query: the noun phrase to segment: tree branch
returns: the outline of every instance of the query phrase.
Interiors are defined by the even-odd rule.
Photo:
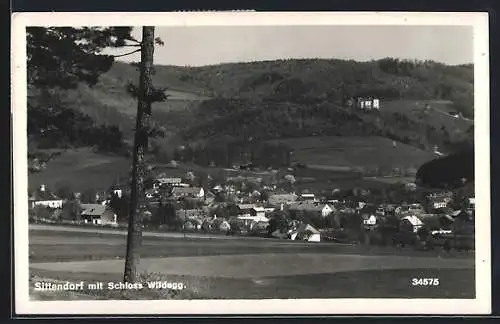
[[[115,58],[120,57],[121,57],[133,54],[137,52],[140,52],[141,51],[140,47],[139,49],[137,49],[131,52],[123,54],[117,55],[110,55]]]
[[[127,39],[127,40],[137,43],[138,45],[142,44],[142,42],[135,39],[136,38],[131,37]]]

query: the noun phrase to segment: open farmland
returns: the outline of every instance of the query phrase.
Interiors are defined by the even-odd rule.
[[[421,252],[410,250],[397,250],[393,248],[376,248],[328,243],[309,243],[262,239],[244,239],[233,237],[226,239],[170,238],[145,236],[140,267],[141,272],[185,283],[189,290],[197,292],[192,298],[333,298],[348,297],[384,298],[405,296],[409,298],[438,297],[474,298],[474,261],[471,255],[451,255],[444,253],[438,259],[435,252]],[[121,281],[126,240],[124,235],[118,235],[65,232],[53,230],[30,230],[30,272],[32,277],[73,281]],[[416,288],[410,285],[411,277],[438,277],[441,283],[439,287]],[[47,292],[42,296],[37,294],[36,298],[49,299],[73,299],[71,295]],[[94,299],[99,297],[87,295],[87,299]],[[135,298],[149,298],[143,295]]]
[[[80,148],[66,151],[59,156],[49,161],[46,168],[42,171],[37,173],[33,173],[29,175],[29,188],[36,188],[43,184],[47,185],[50,188],[55,188],[67,187],[75,191],[83,191],[88,189],[101,190],[106,190],[114,183],[124,177],[128,177],[131,169],[131,160],[125,157],[116,155],[95,153],[91,148]]]
[[[325,137],[307,137],[282,139],[271,141],[275,143],[282,143],[290,147],[293,150],[292,161],[305,164],[309,166],[324,166],[340,168],[349,167],[378,167],[382,166],[401,167],[417,167],[433,158],[433,154],[399,142],[395,148],[392,141],[386,138],[371,136],[373,137],[365,137],[327,136]]]

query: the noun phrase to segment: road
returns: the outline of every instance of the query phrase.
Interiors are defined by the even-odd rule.
[[[461,119],[472,123],[473,121],[474,120],[464,117],[456,117],[452,116],[448,113],[445,112],[438,109],[433,109],[434,111],[446,116],[452,119]]]
[[[87,227],[83,228],[79,227],[63,226],[46,225],[34,224],[29,224],[29,230],[61,232],[73,232],[84,233],[103,234],[120,235],[127,236],[127,231],[118,229],[108,229],[96,227],[94,228]],[[184,234],[175,232],[151,232],[145,231],[141,234],[145,237],[172,238],[184,238]],[[218,235],[200,234],[186,233],[186,236],[190,238],[205,239],[235,239],[235,237],[230,236]],[[251,238],[254,239],[264,239],[262,238]]]
[[[353,246],[353,244],[324,242],[299,242],[287,240],[281,240],[268,238],[258,237],[235,236],[192,233],[188,233],[168,232],[152,232],[144,231],[141,236],[148,238],[182,239],[184,238],[189,239],[215,240],[238,241],[257,241],[270,243],[274,245],[278,243],[280,245],[286,245],[291,244],[295,245],[299,244],[308,245],[326,245]],[[92,228],[86,227],[86,228],[66,226],[30,224],[28,229],[31,231],[65,232],[85,233],[94,234],[113,235],[126,236],[128,231],[116,229],[108,229],[96,227]]]

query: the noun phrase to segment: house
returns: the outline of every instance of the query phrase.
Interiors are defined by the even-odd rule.
[[[262,207],[254,207],[253,210],[252,215],[255,214],[255,216],[263,217],[264,216],[267,214],[271,213],[276,210],[274,209],[276,208]]]
[[[320,204],[308,202],[298,202],[300,203],[293,204],[289,207],[290,212],[294,213],[301,212],[309,212],[317,214],[323,217],[326,217],[334,211],[334,208],[327,204]]]
[[[426,195],[426,205],[428,209],[436,209],[443,208],[447,207],[449,203],[453,200],[453,194],[452,192],[444,191],[437,191],[435,192],[431,192]]]
[[[448,201],[445,199],[437,199],[430,202],[429,207],[436,210],[437,209],[446,208],[448,205]]]
[[[424,213],[424,208],[421,204],[417,203],[413,203],[415,204],[410,204],[408,207],[408,212],[411,213],[415,214]]]
[[[302,223],[294,230],[290,233],[290,236],[291,240],[301,240],[311,242],[320,242],[321,240],[320,232],[310,224],[306,224]]]
[[[454,222],[453,216],[447,215],[423,214],[418,216],[414,215],[409,215],[402,218],[400,222],[400,230],[405,230],[417,233],[419,229],[424,227],[429,230],[431,234],[450,232],[450,230]]]
[[[468,204],[467,208],[471,210],[475,210],[475,197],[471,197],[467,199],[467,204]]]
[[[400,230],[404,231],[405,232],[410,232],[417,233],[419,229],[423,227],[424,225],[420,218],[414,215],[409,216],[411,215],[403,217],[400,221],[400,225],[399,226]]]
[[[238,216],[249,216],[253,213],[252,212],[256,206],[253,204],[239,204],[237,205],[238,211]]]
[[[119,185],[115,184],[110,187],[108,191],[108,195],[111,196],[115,195],[119,198],[122,198],[124,191]]]
[[[58,197],[47,189],[45,185],[41,185],[38,190],[34,192],[29,199],[31,209],[38,206],[46,207],[54,209],[62,208],[63,204],[63,199]]]
[[[357,108],[361,109],[362,110],[369,110],[367,111],[374,109],[379,110],[380,106],[380,101],[378,98],[374,98],[368,97],[367,98],[363,97],[358,97],[356,103]]]
[[[367,205],[358,211],[358,212],[361,217],[363,224],[366,228],[371,228],[377,225],[379,213],[379,207],[372,205]]]
[[[176,198],[187,198],[185,197],[192,198],[204,198],[205,194],[204,189],[199,187],[174,187],[172,191],[172,195]]]
[[[362,218],[363,220],[363,224],[366,226],[373,226],[377,225],[377,217],[374,215],[368,215],[364,216],[363,214]]]
[[[267,222],[269,221],[267,217],[266,218],[264,210],[263,208],[259,208],[252,204],[241,204],[237,206],[238,208],[238,214],[237,218],[241,220],[245,221],[245,224],[250,224],[253,222]]]
[[[122,198],[123,193],[121,189],[117,188],[118,189],[112,189],[112,194],[116,195],[118,198]]]
[[[242,215],[237,217],[238,220],[243,221],[243,222],[246,226],[250,226],[250,228],[253,223],[263,222],[266,223],[270,222],[269,221],[268,217],[262,216]]]
[[[315,198],[315,194],[311,193],[304,193],[300,195],[301,200],[306,201],[317,201],[316,196]]]
[[[107,206],[99,204],[81,204],[81,218],[87,223],[98,225],[117,225],[117,215]]]
[[[215,186],[211,189],[215,192],[223,192],[224,190],[224,189],[221,185],[217,185]]]
[[[159,188],[163,186],[182,186],[182,179],[180,178],[175,178],[159,177],[161,178],[157,178],[153,184],[153,188],[155,189]]]

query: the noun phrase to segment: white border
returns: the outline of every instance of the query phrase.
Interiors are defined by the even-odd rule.
[[[486,314],[491,312],[490,222],[489,109],[489,54],[488,13],[422,13],[368,12],[348,13],[308,12],[266,13],[244,12],[180,12],[176,13],[15,13],[12,17],[12,94],[14,161],[14,192],[15,268],[16,280],[15,309],[17,314],[101,314],[105,315],[120,314],[253,314]],[[247,301],[243,300],[145,301],[29,301],[28,288],[29,269],[28,262],[27,148],[26,109],[26,26],[124,26],[131,26],[161,26],[282,25],[430,25],[466,25],[474,27],[475,126],[476,218],[476,299],[466,300],[434,299],[326,299],[255,300]]]

